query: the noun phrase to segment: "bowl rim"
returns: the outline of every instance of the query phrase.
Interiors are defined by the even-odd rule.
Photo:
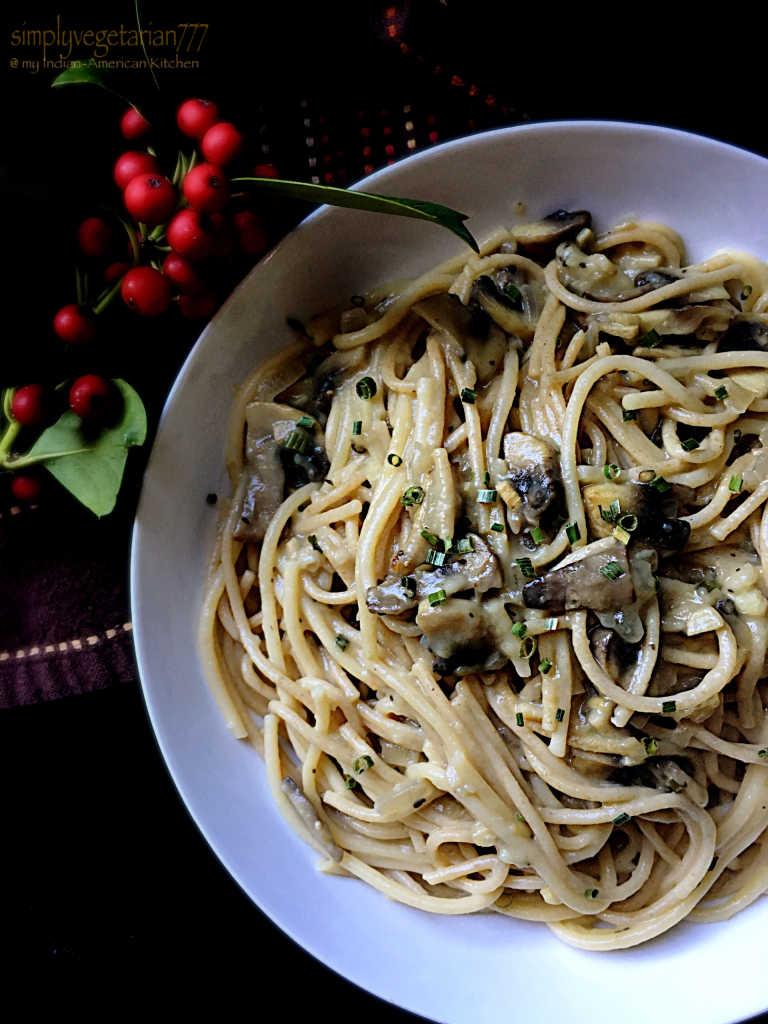
[[[572,133],[602,131],[607,137],[625,132],[681,140],[693,140],[720,152],[724,150],[768,168],[768,157],[725,141],[695,132],[646,122],[600,119],[540,120],[460,136],[407,155],[353,183],[348,189],[356,191],[374,191],[380,182],[385,182],[394,169],[415,160],[425,164],[450,152],[480,144],[485,140],[513,135]],[[319,220],[333,215],[334,208],[323,203],[305,217],[249,270],[201,332],[182,364],[165,399],[142,480],[142,486],[131,532],[129,564],[129,609],[131,621],[136,623],[142,599],[138,584],[139,563],[142,538],[142,514],[148,501],[146,483],[157,454],[159,436],[179,393],[183,388],[223,309],[247,286],[251,278],[264,264],[278,258],[291,241]],[[146,652],[140,630],[133,628],[133,654],[144,706],[157,748],[187,814],[226,872],[258,910],[307,954],[346,982],[403,1011],[417,1016],[421,1013],[356,981],[326,961],[321,953],[307,946],[291,927],[262,906],[220,848],[219,844],[193,810],[179,771],[165,745],[145,677]],[[768,994],[763,1008],[768,1011]],[[729,1023],[738,1024],[735,1018],[729,1018]],[[745,1022],[755,1017],[737,1019]]]

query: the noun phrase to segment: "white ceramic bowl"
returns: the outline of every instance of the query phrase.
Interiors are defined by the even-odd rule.
[[[148,710],[166,763],[192,816],[226,869],[267,915],[304,948],[335,971],[382,998],[434,1020],[454,1024],[481,1024],[512,1019],[534,1024],[565,1018],[572,1024],[588,1024],[620,1018],[623,1024],[726,1023],[757,1013],[768,1006],[764,948],[768,906],[761,900],[727,923],[708,926],[683,925],[643,947],[609,954],[586,953],[561,944],[544,926],[495,916],[441,917],[397,905],[357,880],[323,876],[314,871],[317,856],[294,835],[273,807],[261,761],[250,747],[231,738],[205,685],[195,641],[202,582],[217,513],[205,501],[207,492],[228,493],[222,458],[232,390],[254,366],[292,340],[285,316],[308,317],[343,298],[390,278],[416,275],[461,248],[457,239],[437,227],[412,220],[324,207],[309,217],[252,271],[201,335],[171,391],[149,463],[134,532],[131,581],[136,652]],[[590,209],[601,229],[629,216],[665,221],[679,231],[695,260],[727,245],[768,257],[768,160],[717,142],[668,129],[616,123],[572,122],[521,126],[455,141],[411,157],[368,178],[364,190],[441,202],[472,216],[468,225],[477,237],[497,225],[535,219],[555,209]],[[517,202],[526,204],[522,218],[512,212]]]

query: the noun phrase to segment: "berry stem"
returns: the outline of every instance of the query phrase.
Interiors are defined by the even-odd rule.
[[[12,404],[17,388],[8,388],[5,392],[3,400],[3,414],[8,422],[8,425],[0,439],[0,464],[5,465],[5,460],[22,426],[15,420],[12,410]]]
[[[140,246],[136,232],[131,222],[119,214],[114,214],[123,225],[128,235],[133,251],[133,266],[139,265],[140,260]]]
[[[179,150],[177,159],[177,163],[171,180],[172,185],[175,187],[179,186],[181,176],[183,172],[185,163],[183,153]]]
[[[107,292],[105,296],[93,309],[93,314],[97,316],[101,314],[114,299],[120,291],[122,285],[123,277],[121,277],[111,289]]]

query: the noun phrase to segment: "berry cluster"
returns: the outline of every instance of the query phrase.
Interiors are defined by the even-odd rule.
[[[246,207],[251,203],[247,193],[232,194],[225,169],[240,155],[245,139],[235,125],[222,119],[214,102],[191,98],[179,106],[175,119],[180,132],[195,144],[189,155],[179,150],[175,171],[170,178],[163,172],[153,147],[121,153],[114,164],[113,175],[127,212],[90,217],[80,224],[77,234],[78,247],[90,266],[84,282],[100,277],[103,281],[102,293],[93,298],[83,293],[83,280],[78,269],[78,301],[60,308],[53,320],[54,333],[69,346],[86,346],[97,336],[99,317],[119,293],[131,311],[141,316],[158,317],[176,301],[184,318],[207,320],[217,308],[217,297],[207,280],[206,268],[212,268],[211,260],[232,260],[237,252],[257,258],[268,248],[268,235],[256,213]],[[55,421],[61,411],[61,386],[55,392],[38,382],[14,390],[5,413],[15,430],[40,431]],[[74,381],[69,389],[69,407],[82,420],[99,420],[110,407],[110,385],[103,377],[88,373]],[[34,471],[18,471],[10,486],[16,500],[35,503],[41,495],[42,477]],[[135,142],[152,132],[152,125],[132,106],[122,115],[120,126],[124,139]],[[273,165],[259,164],[252,170],[256,177],[279,177]],[[127,234],[127,247],[119,240],[123,228]]]
[[[228,259],[238,250],[248,256],[260,256],[268,247],[268,235],[256,213],[248,209],[233,210],[228,179],[224,170],[241,152],[245,138],[234,124],[223,121],[214,102],[192,98],[180,105],[176,117],[178,129],[196,145],[189,158],[180,152],[173,178],[164,175],[153,149],[127,151],[117,158],[112,172],[131,220],[120,218],[129,235],[128,258],[118,259],[118,237],[110,221],[98,216],[82,222],[78,231],[78,246],[87,259],[104,263],[102,274],[106,290],[97,299],[64,306],[54,317],[54,331],[68,345],[85,345],[96,336],[97,318],[119,289],[128,308],[142,316],[158,316],[170,306],[175,294],[183,316],[194,319],[209,318],[218,302],[199,265],[209,259]],[[120,120],[124,138],[134,142],[151,131],[151,124],[131,106]],[[256,177],[278,177],[275,167],[262,163],[252,170]],[[248,200],[245,192],[236,197]]]

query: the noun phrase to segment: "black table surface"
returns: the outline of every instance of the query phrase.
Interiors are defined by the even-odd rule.
[[[265,918],[223,870],[188,816],[161,761],[135,679],[97,692],[0,711],[2,914],[0,918],[0,1002],[13,1020],[47,1008],[105,1013],[205,1010],[263,1012],[263,997],[289,998],[294,1016],[328,1004],[354,1021],[417,1020],[344,982],[298,948]],[[475,6],[463,0],[422,0],[395,4],[361,0],[274,10],[263,4],[234,4],[220,14],[195,3],[144,4],[146,20],[209,21],[210,43],[200,68],[176,87],[229,102],[244,123],[254,96],[262,97],[279,121],[281,111],[293,117],[300,95],[337,113],[340,122],[360,105],[380,106],[410,93],[444,112],[440,138],[523,119],[601,118],[671,124],[768,154],[758,64],[742,33],[760,29],[743,5],[723,27],[723,46],[707,47],[682,12],[655,23],[639,17],[629,36],[617,25],[571,16],[558,24],[543,24],[540,11],[506,3]],[[36,80],[10,76],[11,107],[4,148],[15,156],[20,148],[37,165],[55,158],[71,163],[73,149],[90,155],[104,174],[110,161],[99,155],[100,118],[107,109],[101,99],[77,123],[61,126],[40,74]],[[53,260],[42,283],[35,263],[41,241],[30,229],[51,231],[42,214],[23,207],[5,212],[15,250],[14,310],[19,334],[27,331],[44,283],[54,309],[67,298],[70,268]],[[185,326],[165,349],[153,384],[148,374],[150,417],[154,419],[193,334]],[[463,98],[448,101],[440,74],[447,69],[458,80],[475,80],[500,100],[471,125]],[[72,24],[131,23],[133,3],[119,2],[107,19],[101,5],[75,4],[67,15]],[[413,62],[402,63],[383,30],[393,23],[409,43]],[[299,157],[277,139],[275,162],[298,166]],[[124,509],[123,556],[127,557],[129,510]],[[53,5],[41,4],[34,13],[56,18]],[[12,29],[33,14],[18,9]],[[25,358],[2,341],[13,362]],[[285,227],[303,213],[288,210]]]

